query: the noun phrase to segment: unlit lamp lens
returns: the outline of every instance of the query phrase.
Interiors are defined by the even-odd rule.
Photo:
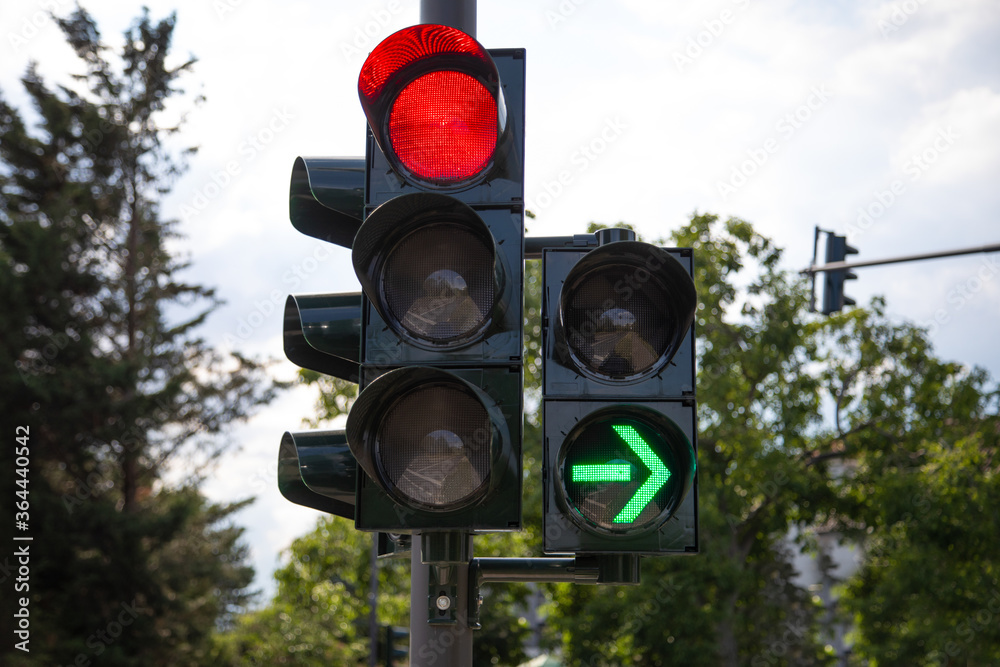
[[[466,339],[482,330],[493,310],[495,295],[493,270],[494,260],[491,248],[478,236],[463,225],[445,223],[421,228],[405,237],[389,254],[384,265],[382,286],[385,303],[390,314],[408,334],[429,343],[445,344]]]
[[[580,362],[593,373],[613,379],[623,379],[642,374],[654,368],[661,360],[668,349],[677,323],[671,320],[667,306],[670,294],[646,272],[647,279],[643,284],[630,287],[626,283],[623,268],[615,266],[607,266],[590,272],[569,288],[563,314],[568,345]],[[633,267],[625,266],[624,271],[630,271]]]
[[[446,509],[470,502],[483,490],[490,472],[490,421],[486,410],[480,401],[456,385],[441,384],[420,387],[402,396],[386,414],[379,429],[376,444],[376,456],[387,480],[405,500],[433,509]]]

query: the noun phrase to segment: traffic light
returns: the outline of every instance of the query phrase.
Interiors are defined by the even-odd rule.
[[[846,305],[855,305],[855,300],[845,295],[845,280],[857,279],[857,275],[846,269],[825,272],[825,286],[823,298],[823,314],[828,315],[839,311]],[[848,254],[857,254],[859,250],[847,244],[845,236],[828,233],[826,245],[826,263],[841,262],[845,261]]]
[[[620,230],[599,230],[600,245],[593,250],[547,249],[543,252],[543,307],[544,549],[546,553],[604,554],[649,554],[698,551],[694,319],[696,303],[691,249],[662,248],[632,240]]]
[[[402,29],[376,46],[360,70],[359,94],[368,125],[363,221],[352,241],[352,261],[363,290],[359,395],[348,417],[345,436],[359,467],[356,520],[358,529],[400,532],[434,530],[508,530],[520,527],[521,477],[524,69],[524,50],[485,50],[475,39],[452,27],[425,24]]]
[[[368,123],[366,158],[300,158],[294,163],[290,188],[290,219],[299,232],[349,248],[362,293],[289,296],[283,326],[286,356],[300,366],[360,384],[360,392],[343,430],[284,434],[279,452],[279,487],[290,501],[354,519],[357,529],[402,533],[418,530],[508,530],[520,527],[522,386],[524,50],[485,50],[475,39],[452,27],[426,24],[402,29],[379,44],[362,66],[358,91]]]

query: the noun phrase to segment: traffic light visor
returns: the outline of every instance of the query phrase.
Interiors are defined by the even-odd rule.
[[[289,188],[289,217],[294,227],[304,234],[348,248],[352,246],[353,238],[363,218],[364,201],[365,163],[364,158],[335,158],[297,157],[294,163]]]
[[[465,184],[488,170],[506,122],[506,111],[496,65],[483,47],[473,38],[457,29],[440,25],[424,24],[406,28],[390,36],[374,49],[362,67],[358,84],[361,101],[373,133],[381,149],[400,170],[403,176],[431,186],[447,187]]]
[[[347,518],[354,518],[357,465],[350,451],[344,431],[315,431],[294,433],[285,432],[280,443],[277,473],[279,490],[284,497],[294,503]]]

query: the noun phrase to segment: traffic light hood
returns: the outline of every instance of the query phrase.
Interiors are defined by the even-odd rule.
[[[333,158],[299,157],[294,161],[289,190],[289,217],[294,227],[306,235],[344,247],[350,248],[363,217],[365,174],[365,158]]]
[[[350,519],[355,518],[355,496],[357,465],[349,449],[344,431],[285,432],[280,442],[277,473],[279,490],[286,499],[294,503]]]
[[[361,333],[361,293],[344,293],[343,294],[291,295],[287,297],[284,311],[283,338],[284,351],[288,359],[301,367],[357,383],[359,379],[360,366],[359,362]]]
[[[497,67],[489,53],[472,37],[455,28],[441,25],[423,24],[405,28],[385,39],[372,51],[362,67],[358,83],[359,97],[374,137],[382,151],[405,177],[431,187],[464,187],[489,172],[498,143],[506,128],[507,112]]]

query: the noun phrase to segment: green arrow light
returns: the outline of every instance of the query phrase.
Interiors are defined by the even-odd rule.
[[[630,425],[616,425],[612,427],[642,461],[650,471],[650,475],[621,511],[614,519],[612,523],[630,523],[635,520],[656,494],[668,480],[671,474],[661,460],[653,451],[642,437]]]
[[[573,465],[571,468],[571,481],[583,483],[588,482],[627,482],[631,480],[631,465],[627,464],[604,464],[600,465]]]

